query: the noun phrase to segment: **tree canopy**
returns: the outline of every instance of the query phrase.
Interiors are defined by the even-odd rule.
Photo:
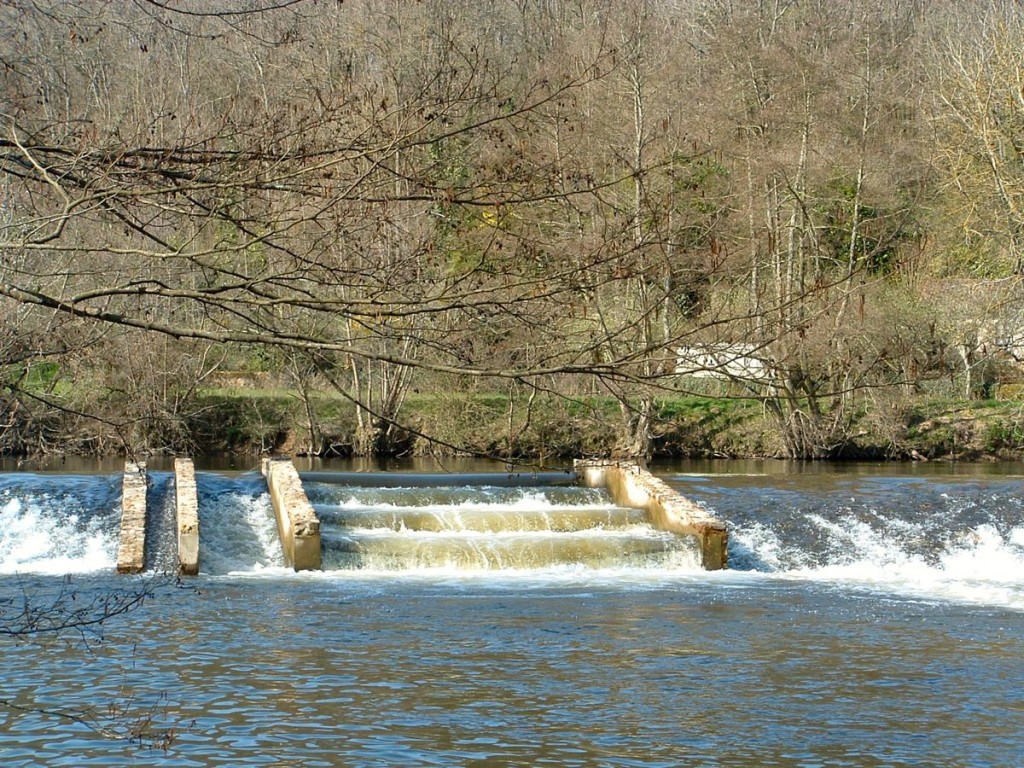
[[[209,372],[258,354],[305,387],[330,387],[352,400],[360,425],[359,451],[386,450],[411,387],[515,388],[570,397],[601,391],[622,403],[624,452],[645,452],[654,397],[694,391],[698,378],[679,375],[680,350],[734,350],[771,374],[751,376],[713,356],[698,357],[740,395],[760,398],[775,417],[789,456],[824,456],[843,444],[860,397],[959,374],[971,385],[985,341],[1016,301],[1019,266],[1019,66],[1021,24],[1015,4],[991,2],[967,19],[953,2],[767,0],[758,2],[620,0],[440,2],[278,0],[252,3],[11,0],[0,11],[0,280],[4,409],[9,428],[28,399],[71,408],[56,387],[39,387],[40,370],[112,388],[102,358],[131,378],[126,349],[166,373],[161,398],[186,398]],[[993,301],[967,336],[937,285],[968,291],[978,283]]]

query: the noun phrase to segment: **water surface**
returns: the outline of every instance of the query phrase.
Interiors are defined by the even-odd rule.
[[[264,493],[257,476],[199,473],[202,525],[223,530],[203,548],[216,552],[190,590],[162,586],[153,601],[108,625],[105,642],[86,652],[78,642],[5,644],[0,689],[19,706],[80,711],[132,698],[133,712],[153,710],[158,725],[180,728],[168,749],[140,749],[50,714],[0,711],[0,765],[538,766],[1015,766],[1024,754],[1024,527],[1020,478],[1006,474],[894,471],[757,472],[748,465],[659,467],[669,483],[715,509],[732,530],[731,570],[707,574],[682,558],[656,563],[557,561],[496,568],[412,560],[400,569],[370,567],[293,575],[282,568]],[[10,521],[43,523],[77,542],[105,529],[119,502],[109,476],[67,480],[78,492],[0,475],[0,512]],[[481,506],[500,504],[500,515],[535,513],[595,503],[528,489],[512,500],[506,488],[491,497],[445,490],[429,515],[478,520]],[[0,532],[1,597],[44,599],[62,584],[38,546],[30,558]],[[344,499],[317,498],[339,516],[370,515],[401,533],[396,510],[423,517],[430,505],[345,491]],[[83,597],[138,583],[109,575],[109,552],[62,561]],[[491,524],[472,524],[472,534],[500,535]],[[565,525],[529,532],[552,538]]]

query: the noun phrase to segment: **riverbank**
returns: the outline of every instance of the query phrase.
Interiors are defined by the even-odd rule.
[[[207,455],[255,456],[278,453],[299,456],[346,457],[358,455],[356,412],[351,402],[341,397],[317,394],[303,400],[296,392],[281,388],[233,387],[199,391],[175,411],[124,420],[115,402],[91,419],[67,410],[36,413],[6,433],[0,456]],[[466,456],[547,463],[583,456],[622,455],[624,416],[618,401],[608,397],[575,398],[547,395],[512,402],[503,394],[413,393],[404,402],[387,456]],[[1024,460],[1024,402],[1018,400],[955,401],[934,399],[874,402],[859,411],[827,458],[839,460],[900,460],[935,461]],[[723,397],[687,397],[656,400],[650,427],[652,459],[719,458],[786,458],[777,423],[759,400]]]
[[[618,403],[610,398],[538,398],[528,406],[499,395],[411,395],[398,421],[409,428],[400,430],[395,441],[396,455],[466,455],[505,459],[551,460],[591,455],[613,455],[619,451],[623,418]],[[1024,460],[1024,403],[1017,400],[955,401],[930,400],[896,404],[890,402],[864,411],[849,425],[847,441],[829,458],[888,460]],[[293,394],[282,390],[213,390],[200,396],[185,425],[194,453],[287,453],[295,455],[352,456],[356,426],[352,404],[338,398],[316,397],[308,408]],[[760,402],[743,399],[692,397],[657,401],[652,428],[652,458],[777,458],[786,455],[775,423]]]

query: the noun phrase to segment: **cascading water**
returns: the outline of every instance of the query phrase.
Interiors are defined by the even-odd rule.
[[[683,493],[714,507],[730,526],[730,569],[760,576],[909,595],[923,599],[998,605],[1024,610],[1024,496],[1020,482],[960,479],[950,482],[927,477],[824,475],[813,484],[806,476],[792,483],[784,476],[676,476],[670,483]]]
[[[166,472],[147,472],[147,511],[145,557],[145,570],[150,571],[171,572],[177,569],[177,548],[175,518],[176,514],[176,507],[174,474]]]
[[[0,474],[0,573],[49,573],[62,574],[112,571],[116,568],[121,506],[121,475]],[[283,566],[283,558],[264,480],[258,475],[227,476],[202,472],[197,476],[201,537],[201,572],[212,575],[252,571]],[[175,497],[173,474],[166,472],[148,472],[146,570],[172,572],[176,570]]]
[[[196,477],[200,523],[200,569],[202,573],[218,575],[233,573],[255,572],[283,568],[284,560],[264,477],[255,473],[231,476],[214,473],[197,473]]]
[[[497,487],[493,486],[383,487],[353,487],[307,481],[306,489],[321,521],[324,570],[417,571],[446,569],[462,571],[639,568],[699,568],[694,541],[652,528],[642,511],[614,506],[602,490],[553,486]]]
[[[120,477],[15,473],[0,475],[0,573],[83,573],[115,569],[117,538],[120,515]]]
[[[678,491],[711,507],[728,524],[730,536],[729,570],[701,578],[800,582],[824,588],[856,589],[926,599],[1024,609],[1024,498],[1019,479],[916,477],[835,473],[818,476],[677,475],[666,478]],[[471,476],[456,477],[449,486],[382,487],[372,484],[396,479],[370,473],[361,488],[307,478],[306,488],[323,523],[324,570],[339,573],[503,572],[624,574],[631,579],[689,578],[701,573],[693,540],[653,530],[640,511],[615,507],[602,491],[563,485],[473,486]],[[120,476],[17,473],[0,474],[0,573],[84,573],[114,570],[120,514]],[[197,473],[201,532],[200,565],[202,574],[287,574],[264,480],[259,474],[230,475]],[[173,482],[169,473],[151,473],[150,504],[159,523],[147,566],[151,570],[173,570]]]
[[[167,590],[107,626],[103,650],[84,652],[75,642],[3,644],[0,691],[15,706],[0,712],[0,751],[4,766],[145,764],[150,765],[569,765],[948,766],[955,768],[1020,765],[1024,703],[1024,485],[1018,477],[981,476],[985,468],[785,466],[782,474],[741,476],[732,470],[703,476],[658,473],[683,494],[708,505],[730,527],[730,569],[710,572],[693,567],[591,567],[552,560],[546,565],[484,571],[483,562],[440,568],[415,557],[377,572],[364,567],[313,574],[280,568],[280,552],[262,477],[198,473],[202,571],[195,590]],[[324,519],[325,540],[383,541],[460,539],[484,546],[517,537],[551,542],[631,530],[643,521],[590,492],[571,488],[330,488],[326,494],[303,477]],[[67,558],[56,546],[100,542],[102,572],[74,579],[74,592],[87,597],[131,592],[137,583],[112,571],[121,477],[45,477],[0,475],[0,563],[19,574],[0,579],[0,611],[10,616],[27,596],[43,606],[69,582],[62,577],[21,572],[79,570],[88,558]],[[123,703],[127,690],[134,711],[179,730],[162,750],[106,738],[61,715]],[[39,548],[10,533],[16,527],[47,532]],[[330,550],[324,564],[337,569],[353,553]]]

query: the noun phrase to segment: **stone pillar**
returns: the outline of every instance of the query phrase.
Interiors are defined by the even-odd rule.
[[[180,573],[184,575],[197,575],[199,571],[199,526],[197,488],[193,460],[186,458],[176,458],[174,464],[175,477],[177,540],[179,567]]]
[[[144,555],[146,528],[146,505],[147,483],[145,463],[126,462],[122,484],[122,512],[117,560],[117,573],[141,573],[144,568]]]
[[[320,523],[302,486],[298,473],[290,459],[284,458],[271,458],[263,460],[262,471],[266,478],[277,522],[286,564],[297,570],[319,570],[321,566],[321,552]]]
[[[678,534],[695,536],[698,540],[703,568],[707,570],[719,570],[727,567],[728,533],[724,522],[718,520],[704,507],[680,494],[635,462],[604,460],[575,460],[574,467],[580,484],[587,487],[602,487],[607,489],[613,501],[618,505],[644,509],[655,527]]]

